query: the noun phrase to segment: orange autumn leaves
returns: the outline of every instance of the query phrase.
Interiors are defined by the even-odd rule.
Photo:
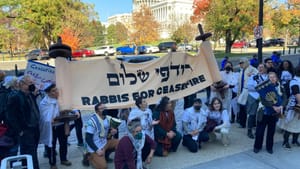
[[[210,7],[210,5],[212,0],[194,0],[193,5],[193,10],[194,8],[193,15],[192,17],[191,15],[191,21],[194,23],[198,22],[205,16],[208,11]]]
[[[62,39],[62,43],[70,46],[72,50],[73,51],[79,48],[79,42],[80,42],[78,37],[75,34],[73,30],[67,27],[66,28],[65,27],[60,35]]]

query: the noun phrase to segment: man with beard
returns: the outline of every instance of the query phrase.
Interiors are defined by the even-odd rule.
[[[7,105],[7,124],[10,131],[9,132],[14,136],[15,140],[19,140],[20,148],[20,154],[28,154],[32,156],[34,167],[34,169],[39,169],[39,166],[37,154],[37,148],[39,140],[39,123],[40,113],[36,101],[36,99],[33,93],[36,89],[33,81],[30,76],[26,75],[19,78],[19,90],[11,93],[8,98]]]

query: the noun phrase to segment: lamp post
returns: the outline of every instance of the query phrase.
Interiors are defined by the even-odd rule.
[[[264,2],[263,0],[259,0],[259,12],[258,21],[258,25],[262,30],[263,26],[263,10]],[[262,63],[262,59],[263,55],[262,57],[263,40],[263,36],[261,36],[261,37],[257,39],[258,56],[258,59],[260,63]]]

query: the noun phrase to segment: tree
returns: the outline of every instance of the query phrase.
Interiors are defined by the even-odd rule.
[[[139,10],[133,13],[133,26],[134,30],[131,36],[134,43],[138,45],[146,43],[149,43],[157,40],[159,36],[158,32],[159,24],[155,19],[152,13],[150,8],[145,5],[142,5]]]
[[[93,46],[97,46],[104,45],[105,43],[105,31],[106,29],[104,25],[102,25],[100,21],[92,21],[90,28],[91,34],[94,35],[94,41]]]
[[[123,43],[127,42],[129,37],[128,34],[129,34],[128,30],[125,25],[120,22],[117,22],[115,26],[116,34],[115,32],[116,37],[115,38],[117,43]]]
[[[194,39],[196,34],[197,34],[197,30],[195,25],[188,22],[187,22],[183,24],[176,29],[178,30],[175,30],[171,38],[172,39],[178,43],[181,43],[185,41],[186,39],[188,42],[193,40]]]
[[[89,25],[91,20],[95,17],[95,13],[92,5],[82,3],[81,1],[75,0],[38,0],[34,1],[28,0],[2,0],[0,3],[0,8],[5,12],[0,17],[10,18],[14,19],[13,24],[16,28],[23,29],[27,31],[31,38],[31,42],[37,46],[48,48],[51,43],[56,39],[58,35],[62,33],[64,27],[73,28],[71,29],[76,30],[75,34],[80,38],[80,45],[84,46],[90,42],[92,36],[86,30]]]
[[[113,44],[116,43],[116,25],[112,24],[108,26],[107,31],[107,40],[109,44]]]
[[[71,28],[67,28],[68,27],[64,28],[64,29],[61,35],[60,35],[62,39],[62,42],[65,44],[70,46],[72,50],[73,51],[79,48],[79,40],[77,36],[76,36],[74,32]]]
[[[191,18],[192,22],[203,20],[205,29],[208,31],[217,32],[214,35],[224,36],[226,41],[226,46],[225,53],[231,53],[231,47],[235,40],[240,39],[238,38],[243,38],[246,32],[252,31],[255,25],[257,24],[258,4],[256,0],[246,0],[242,1],[230,0],[225,1],[213,0],[194,0],[194,14]],[[214,39],[218,39],[222,37],[218,37]]]
[[[109,25],[107,29],[107,39],[108,43],[112,44],[116,43],[120,44],[121,43],[127,43],[129,36],[128,30],[124,24],[120,22],[118,22],[115,24]]]
[[[288,0],[286,4],[281,4],[277,7],[273,9],[271,19],[273,28],[271,34],[272,32],[272,36],[277,37],[281,37],[282,35],[286,35],[285,36],[286,41],[287,41],[289,37],[294,37],[298,35],[299,37],[300,33],[300,1],[298,0]]]

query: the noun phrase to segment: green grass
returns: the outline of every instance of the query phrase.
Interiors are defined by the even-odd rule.
[[[214,51],[215,57],[218,58],[222,58],[226,56],[230,57],[228,58],[233,57],[253,57],[251,56],[256,53],[251,52],[247,53],[249,52],[243,53],[226,53],[223,51]]]
[[[9,54],[0,54],[0,61],[12,61],[25,60],[25,57],[21,55],[22,56],[17,56],[19,55],[11,57]]]

